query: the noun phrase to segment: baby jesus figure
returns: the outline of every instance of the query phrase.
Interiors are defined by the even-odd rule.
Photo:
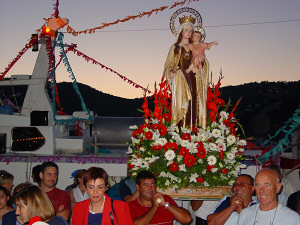
[[[211,46],[216,45],[218,45],[218,42],[215,41],[210,43],[201,42],[202,36],[200,31],[194,31],[192,39],[193,43],[189,44],[189,49],[191,50],[193,54],[193,58],[191,64],[187,70],[185,71],[188,73],[191,71],[197,74],[199,73],[203,66],[203,64],[206,58],[205,53],[206,50],[210,50]]]

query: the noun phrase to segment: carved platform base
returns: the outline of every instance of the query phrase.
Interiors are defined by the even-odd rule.
[[[157,189],[157,191],[170,196],[174,199],[183,200],[218,200],[222,198],[227,195],[227,196],[231,196],[231,191],[232,187],[230,186],[215,186],[217,187],[203,188],[199,188],[189,187],[176,190],[176,191],[172,188],[168,188],[164,191],[160,189]]]

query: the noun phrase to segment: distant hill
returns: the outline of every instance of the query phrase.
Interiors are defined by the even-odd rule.
[[[242,100],[236,111],[236,116],[243,127],[247,138],[252,136],[258,139],[263,138],[268,138],[268,135],[273,135],[293,114],[300,103],[300,81],[288,82],[269,82],[265,81],[257,84],[257,82],[234,86],[228,86],[221,88],[221,96],[227,103],[230,97],[233,106],[241,96]],[[99,116],[126,117],[141,117],[142,113],[138,111],[143,103],[143,98],[129,99],[123,98],[104,93],[84,84],[78,83],[78,87],[89,110],[93,111]],[[72,83],[68,82],[58,83],[58,92],[61,105],[65,113],[70,114],[74,111],[78,111],[82,110],[79,99],[73,88]],[[27,88],[23,86],[17,86],[13,88],[15,93],[25,93]],[[12,87],[1,87],[7,97],[12,95]],[[17,96],[18,105],[22,104],[23,100],[21,96]]]

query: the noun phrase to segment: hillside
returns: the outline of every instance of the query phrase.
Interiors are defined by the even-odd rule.
[[[236,116],[242,125],[247,137],[254,137],[257,139],[263,138],[264,139],[273,134],[291,117],[300,103],[300,81],[288,82],[269,82],[265,81],[257,84],[257,82],[234,86],[229,86],[221,88],[221,96],[227,103],[230,97],[233,106],[241,96],[242,100],[236,111]],[[143,98],[127,99],[106,94],[102,92],[83,84],[78,83],[78,86],[88,109],[95,112],[99,116],[126,117],[139,117],[143,114],[137,110],[141,108]],[[64,112],[68,114],[73,112],[82,110],[79,99],[74,90],[71,83],[67,82],[58,83],[58,90],[60,102]],[[16,97],[19,106],[23,101],[21,96],[25,93],[27,88],[23,86],[15,86],[14,92],[21,95]],[[12,87],[1,87],[7,97],[12,95]],[[13,102],[13,97],[9,99]]]

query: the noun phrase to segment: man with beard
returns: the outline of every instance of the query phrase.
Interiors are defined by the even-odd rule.
[[[58,174],[59,172],[57,164],[56,164],[52,162],[44,162],[41,166],[40,179],[41,177],[41,189],[45,191],[47,194],[54,207],[57,216],[61,216],[67,221],[69,220],[71,212],[70,199],[68,193],[55,187],[56,184],[58,179]]]
[[[254,180],[251,176],[246,174],[242,174],[237,177],[232,189],[233,194],[231,197],[227,196],[222,199],[221,200],[212,214],[208,215],[207,219],[209,225],[237,225],[238,220],[240,212],[244,209],[256,203],[256,202],[252,201],[252,197],[254,192]]]
[[[157,224],[172,225],[174,219],[183,224],[187,224],[191,222],[192,219],[190,213],[185,209],[177,206],[176,202],[169,196],[161,194],[163,193],[156,192],[156,178],[151,172],[147,171],[141,171],[137,174],[136,181],[136,186],[139,193],[139,197],[132,201],[128,202],[129,207],[132,219],[135,225],[142,224],[148,224],[155,225]]]

